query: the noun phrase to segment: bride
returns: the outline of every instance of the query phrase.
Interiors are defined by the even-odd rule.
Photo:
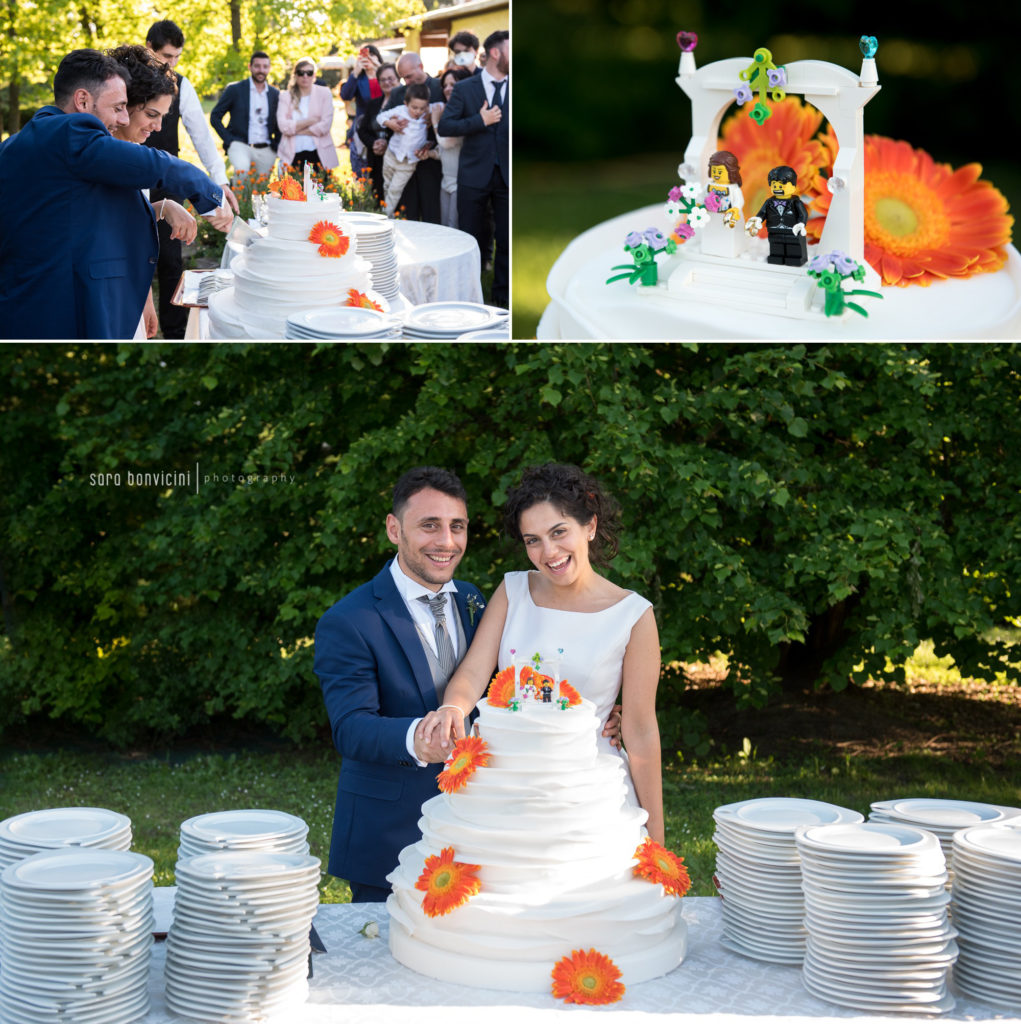
[[[448,684],[440,709],[429,713],[418,726],[418,738],[447,746],[464,734],[464,720],[482,696],[497,664],[509,666],[516,650],[520,661],[534,651],[559,653],[561,676],[595,705],[599,721],[606,720],[620,691],[623,706],[621,731],[627,755],[616,751],[605,735],[599,740],[605,750],[625,758],[638,802],[648,815],[647,829],[654,842],[664,843],[660,740],[654,704],[660,668],[658,631],[650,602],[618,586],[596,572],[592,565],[606,566],[617,553],[618,504],[593,479],[574,466],[549,464],[526,470],[519,485],[508,496],[504,512],[505,530],[523,543],[535,570],[508,573],[491,599],[468,652]]]

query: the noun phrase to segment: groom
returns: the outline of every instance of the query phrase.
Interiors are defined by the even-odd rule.
[[[339,601],[322,616],[316,629],[314,669],[320,681],[336,748],[342,757],[328,869],[331,875],[349,880],[353,902],[383,902],[391,891],[385,877],[396,867],[400,850],[421,838],[418,823],[422,802],[437,794],[436,776],[449,751],[420,745],[413,734],[420,718],[439,707],[446,684],[470,644],[485,604],[477,587],[452,577],[466,549],[468,524],[465,489],[454,473],[435,467],[419,467],[406,472],[396,483],[385,529],[398,553],[374,578]]]

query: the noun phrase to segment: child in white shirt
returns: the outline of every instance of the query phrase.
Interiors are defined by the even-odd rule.
[[[383,161],[384,200],[388,217],[393,218],[396,211],[396,205],[415,169],[418,159],[417,153],[426,143],[428,125],[429,89],[425,84],[412,83],[405,88],[405,103],[394,108],[382,110],[377,117],[378,124],[393,129]]]

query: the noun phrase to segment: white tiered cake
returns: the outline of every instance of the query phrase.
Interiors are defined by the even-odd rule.
[[[396,959],[418,972],[443,980],[478,987],[522,991],[551,991],[551,970],[561,958],[591,947],[613,960],[625,985],[665,974],[684,960],[687,931],[677,896],[667,895],[662,885],[634,876],[635,851],[643,843],[646,812],[627,802],[624,765],[619,757],[597,750],[598,720],[589,701],[562,711],[554,704],[527,701],[516,711],[481,703],[477,728],[488,749],[488,764],[477,769],[462,790],[439,795],[423,804],[422,840],[402,850],[398,866],[389,876],[390,947]],[[478,867],[479,892],[441,916],[428,916],[422,908],[426,894],[416,886],[428,859],[451,847],[457,862]]]
[[[219,336],[235,336],[238,324],[242,325],[245,336],[252,338],[284,338],[287,317],[302,311],[346,304],[350,288],[367,294],[371,287],[369,262],[356,255],[354,241],[342,226],[343,213],[339,196],[327,194],[320,198],[313,196],[304,201],[270,196],[268,200],[268,229],[266,237],[257,240],[233,260],[234,286],[210,298],[211,318]],[[309,239],[314,227],[321,222],[326,222],[348,237],[349,246],[342,256],[325,256],[320,253],[320,243]]]

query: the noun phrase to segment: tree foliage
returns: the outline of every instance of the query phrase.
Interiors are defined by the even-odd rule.
[[[1016,346],[380,345],[376,346],[218,345],[75,345],[3,348],[3,545],[0,551],[6,642],[0,649],[0,729],[38,713],[67,720],[115,742],[180,731],[223,715],[266,724],[295,739],[308,736],[324,720],[310,647],[316,619],[338,598],[376,573],[391,550],[382,527],[393,481],[410,465],[429,462],[456,469],[469,491],[472,537],[462,573],[490,593],[505,571],[528,565],[521,551],[498,535],[499,505],[525,465],[549,459],[577,462],[604,481],[624,506],[625,534],[613,577],[655,601],[665,660],[704,660],[718,650],[731,658],[730,683],[745,701],[761,705],[779,685],[843,687],[882,671],[928,637],[966,672],[989,679],[1005,669],[1006,647],[990,630],[1020,616],[1021,540],[1021,360]],[[139,484],[138,473],[191,473],[177,486]]]

